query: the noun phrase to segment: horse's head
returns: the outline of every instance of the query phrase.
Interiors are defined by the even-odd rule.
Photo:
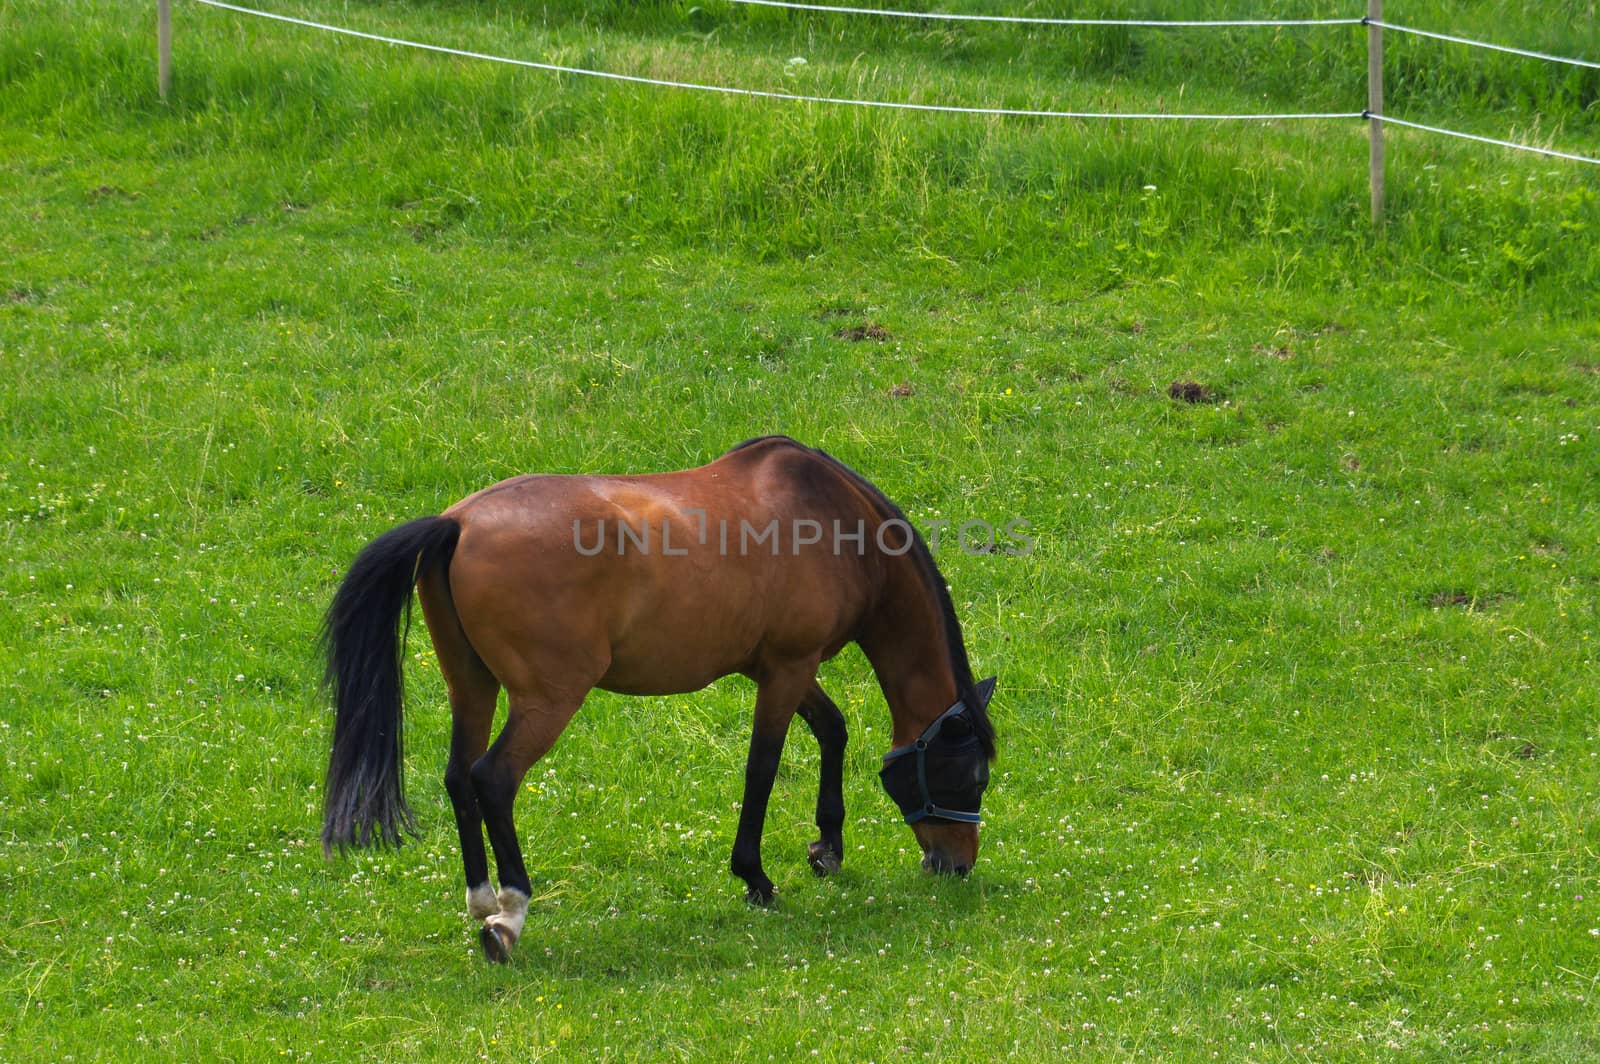
[[[923,867],[930,871],[965,876],[977,859],[981,799],[989,781],[989,757],[976,731],[971,709],[959,701],[932,723],[915,741],[886,753],[880,777],[887,793],[897,803],[923,851]],[[996,681],[991,677],[976,686],[977,697],[986,705]]]

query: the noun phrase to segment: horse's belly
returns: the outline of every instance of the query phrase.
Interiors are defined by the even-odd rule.
[[[639,659],[614,657],[606,673],[595,685],[603,690],[630,695],[672,695],[700,690],[721,677],[740,670],[740,664],[719,662],[710,665],[701,655],[666,653]]]
[[[609,666],[596,686],[615,692],[639,695],[664,695],[697,691],[723,676],[748,668],[763,638],[757,616],[738,617],[735,610],[723,610],[719,616],[692,618],[663,603],[660,608],[642,611],[650,623],[632,623],[612,632]]]

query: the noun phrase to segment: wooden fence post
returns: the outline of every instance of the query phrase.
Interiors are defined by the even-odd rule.
[[[1384,211],[1384,156],[1383,123],[1380,117],[1383,112],[1383,42],[1382,27],[1376,24],[1382,20],[1382,0],[1368,0],[1368,99],[1367,106],[1369,126],[1369,182],[1372,222],[1375,228],[1382,227]]]
[[[158,60],[158,85],[160,98],[164,101],[168,98],[171,81],[171,0],[157,0]]]

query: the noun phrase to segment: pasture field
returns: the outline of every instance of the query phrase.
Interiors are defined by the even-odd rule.
[[[1412,133],[1391,133],[1389,225],[1368,226],[1362,122],[1120,125],[878,113],[610,85],[342,40],[178,2],[175,92],[156,100],[153,5],[122,0],[0,0],[0,1035],[0,1060],[972,1060],[1591,1059],[1600,1054],[1600,365],[1600,170]],[[795,729],[774,792],[764,850],[779,904],[756,911],[728,871],[754,689],[742,679],[673,699],[595,695],[525,786],[518,815],[536,891],[519,954],[503,969],[479,959],[442,784],[448,714],[425,637],[409,641],[408,784],[424,833],[401,849],[322,859],[317,834],[329,725],[314,640],[342,567],[377,533],[511,473],[677,469],[768,431],[820,445],[872,478],[917,521],[1029,521],[1031,555],[939,550],[977,674],[999,673],[997,760],[979,866],[966,882],[928,878],[875,775],[889,720],[864,659],[849,649],[821,677],[850,720],[845,871],[824,882],[806,869],[817,747]],[[901,25],[717,5],[274,2],[274,10],[499,54],[796,92],[1082,109],[1361,110],[1364,31],[1085,31]],[[1392,40],[1393,113],[1600,155],[1596,73]],[[1600,55],[1593,6],[1391,0],[1391,19],[1593,58]],[[1110,3],[1099,6],[970,4],[963,10],[1115,15],[1360,14],[1330,3]]]

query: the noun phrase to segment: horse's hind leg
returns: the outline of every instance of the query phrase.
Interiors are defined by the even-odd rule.
[[[487,696],[458,696],[453,689],[451,699],[453,718],[449,756],[444,782],[452,804],[458,832],[467,887],[467,908],[471,919],[482,921],[500,910],[489,877],[483,830],[483,817],[470,775],[471,766],[485,751],[492,722],[498,686],[488,688]]]
[[[452,714],[451,740],[444,782],[456,820],[467,889],[467,907],[470,918],[481,921],[500,909],[489,880],[481,814],[470,776],[470,767],[487,749],[500,684],[465,638],[444,574],[434,569],[419,581],[419,594],[441,672],[447,684]]]
[[[470,776],[495,858],[500,885],[496,911],[487,916],[479,938],[489,961],[508,961],[511,948],[521,935],[531,894],[531,884],[527,874],[513,816],[514,799],[529,768],[549,750],[584,699],[582,694],[572,697],[543,694],[533,696],[511,692],[506,726],[487,752],[471,766]]]
[[[844,755],[847,738],[846,720],[838,707],[818,685],[813,684],[800,703],[798,711],[818,741],[821,755],[816,815],[820,838],[808,845],[808,862],[819,877],[838,872],[841,866],[843,852],[842,831],[845,815],[842,787]]]

